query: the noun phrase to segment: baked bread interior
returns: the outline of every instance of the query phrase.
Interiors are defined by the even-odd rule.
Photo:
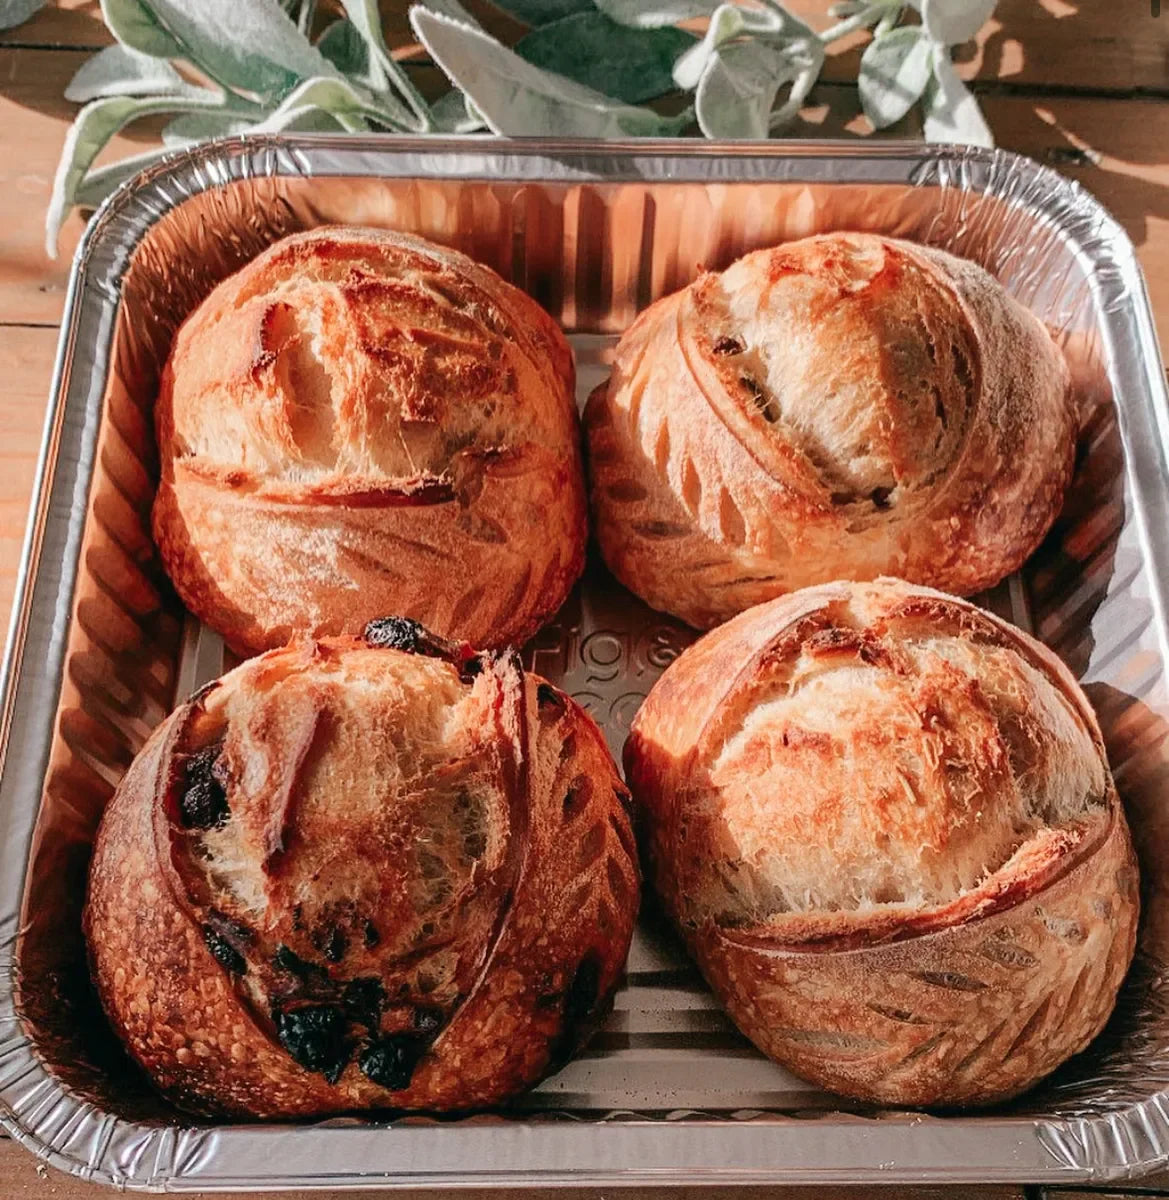
[[[244,653],[280,646],[293,635],[357,634],[367,621],[387,611],[409,616],[448,636],[489,647],[524,641],[561,605],[583,566],[586,518],[571,351],[557,325],[528,296],[460,253],[405,234],[362,228],[324,227],[281,240],[217,287],[179,329],[161,381],[156,413],[161,473],[152,524],[162,559],[185,606]]]
[[[451,1110],[500,1103],[562,1065],[599,1021],[625,962],[638,903],[639,877],[623,786],[596,725],[567,695],[522,670],[515,652],[477,654],[398,618],[372,623],[362,639],[301,640],[246,662],[178,708],[155,733],[127,773],[102,820],[91,868],[85,926],[95,983],[114,1028],[163,1093],[182,1107],[237,1116],[315,1115],[364,1108]]]
[[[1138,907],[1133,849],[1091,708],[1066,669],[1039,642],[961,600],[894,580],[809,588],[750,610],[703,638],[668,668],[636,718],[626,749],[627,775],[645,825],[649,877],[716,992],[744,1032],[777,1061],[832,1090],[874,1102],[909,1105],[983,1104],[1021,1092],[1085,1045],[1103,1026],[1133,952]]]

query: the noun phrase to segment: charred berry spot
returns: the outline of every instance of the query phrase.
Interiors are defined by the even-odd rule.
[[[412,1034],[394,1034],[371,1042],[362,1052],[359,1059],[360,1070],[375,1084],[392,1091],[398,1091],[408,1087],[418,1062],[425,1052],[426,1046],[424,1039]]]
[[[421,1034],[427,1036],[432,1036],[440,1030],[445,1022],[445,1014],[441,1009],[429,1007],[418,1007],[414,1009],[412,1022],[415,1029]]]
[[[195,753],[188,758],[183,767],[179,808],[180,818],[184,828],[204,830],[223,827],[230,815],[225,789],[216,767],[221,747],[216,743]]]
[[[380,935],[374,923],[369,919],[365,919],[363,927],[363,941],[364,945],[367,949],[371,949],[377,946],[380,941]]]
[[[482,655],[475,655],[464,662],[460,668],[460,679],[464,682],[468,682],[479,676],[482,672],[484,668],[484,660]]]
[[[330,931],[322,947],[322,951],[327,961],[333,963],[339,963],[344,956],[348,947],[348,939],[340,927],[334,926]]]
[[[362,637],[371,646],[394,649],[405,652],[448,659],[454,657],[454,647],[447,641],[433,634],[417,621],[405,617],[391,616],[372,620],[366,625]]]
[[[298,1064],[309,1071],[321,1074],[331,1083],[340,1077],[350,1056],[350,1047],[345,1037],[347,1021],[340,1007],[329,1005],[318,1005],[274,1013],[278,1039],[283,1047]]]
[[[303,911],[303,905],[298,902],[293,906],[292,913],[292,928],[298,932],[304,930]]]
[[[893,489],[886,487],[879,487],[872,490],[870,494],[870,499],[876,509],[884,511],[890,508],[890,499]]]
[[[566,707],[564,699],[557,690],[547,683],[540,683],[537,688],[537,704],[540,715],[546,719],[553,720],[558,719],[564,712]]]
[[[245,974],[247,969],[246,959],[220,934],[210,924],[202,926],[202,933],[207,948],[220,965],[230,972],[237,974]]]
[[[741,340],[733,336],[723,335],[716,340],[712,347],[712,352],[717,355],[724,356],[737,355],[743,353],[745,346]]]
[[[302,958],[287,946],[282,944],[278,948],[273,958],[274,965],[280,969],[289,973],[306,982],[311,980],[324,978],[326,974],[323,968]]]
[[[385,1000],[384,987],[377,977],[359,977],[348,982],[342,995],[343,1009],[350,1020],[363,1025],[376,1033]]]

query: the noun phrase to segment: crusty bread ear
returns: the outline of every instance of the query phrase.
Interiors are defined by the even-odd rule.
[[[521,642],[561,605],[583,566],[586,522],[572,354],[560,329],[532,299],[464,255],[405,234],[357,228],[325,227],[280,241],[214,290],[179,330],[162,377],[156,415],[162,472],[152,520],[162,559],[185,605],[242,652],[277,647],[294,634],[358,633],[367,620],[387,611],[408,615],[449,636],[487,647]]]
[[[653,606],[703,629],[784,592],[837,578],[870,579],[887,573],[965,596],[991,585],[1021,565],[1051,526],[1071,477],[1076,431],[1065,362],[1044,327],[980,267],[937,250],[868,234],[837,233],[750,253],[720,274],[708,273],[644,311],[619,342],[609,383],[593,392],[586,413],[594,524],[601,552],[618,579]]]
[[[785,1066],[830,1089],[885,1105],[984,1104],[1020,1093],[1088,1043],[1106,1021],[1132,956],[1138,912],[1136,868],[1130,838],[1091,708],[1065,667],[1038,642],[962,600],[893,580],[807,588],[750,610],[702,638],[665,671],[636,718],[626,749],[627,775],[644,825],[649,877],[718,996],[746,1035]]]
[[[501,1102],[563,1064],[603,1016],[628,952],[639,896],[639,876],[624,788],[597,726],[570,698],[522,668],[515,652],[478,654],[397,618],[372,624],[364,639],[303,640],[248,661],[172,713],[136,758],[103,816],[91,867],[84,923],[96,986],[116,1031],[161,1090],[180,1107],[261,1117],[325,1114],[364,1108],[465,1109]]]

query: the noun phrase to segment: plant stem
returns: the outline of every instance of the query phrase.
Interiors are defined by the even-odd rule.
[[[885,16],[890,8],[889,0],[881,0],[881,2],[870,4],[860,12],[842,21],[819,34],[819,39],[825,46],[858,30],[870,27],[876,20]]]
[[[898,4],[887,12],[881,19],[876,28],[874,36],[880,36],[894,28],[900,19],[902,12],[902,6]]]

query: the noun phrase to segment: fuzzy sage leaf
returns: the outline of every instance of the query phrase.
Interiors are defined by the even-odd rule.
[[[934,46],[933,78],[925,94],[924,134],[930,142],[953,142],[984,146],[993,146],[993,138],[973,95],[956,73],[945,48]]]
[[[21,24],[28,19],[43,6],[45,0],[0,0],[0,30],[11,28]]]
[[[664,117],[645,109],[619,103],[577,83],[534,66],[481,31],[414,5],[409,14],[416,35],[450,80],[467,95],[493,132],[507,136],[525,135],[599,137],[652,136],[676,132],[683,121]]]
[[[274,0],[178,0],[102,0],[102,10],[110,29],[122,44],[151,56],[184,59],[198,65],[218,84],[258,97],[282,97],[302,78],[337,73]]]
[[[914,7],[920,6],[923,27],[930,38],[941,45],[950,46],[962,44],[973,38],[994,12],[997,0],[918,0]]]
[[[143,54],[120,44],[115,44],[100,51],[82,65],[65,90],[65,98],[76,103],[84,103],[98,98],[114,96],[159,95],[215,96],[208,91],[185,81],[166,60]]]
[[[672,27],[641,29],[621,26],[600,12],[592,11],[573,15],[535,29],[516,44],[515,51],[530,63],[565,76],[608,96],[632,104],[647,100],[673,90],[672,67],[679,54],[696,43],[693,35]]]
[[[858,80],[859,92],[865,114],[876,129],[882,129],[902,119],[922,96],[932,77],[933,45],[921,26],[908,26],[895,29],[873,38],[862,55]]]
[[[173,112],[190,111],[222,103],[217,96],[210,101],[192,97],[168,96],[158,98],[115,96],[95,100],[84,108],[69,130],[56,175],[46,220],[46,247],[49,257],[55,257],[56,243],[62,221],[75,202],[76,195],[90,165],[112,137],[130,121],[146,116]]]
[[[720,5],[717,0],[620,0],[594,0],[596,8],[613,20],[623,25],[643,29],[669,26],[688,19],[711,16]]]

